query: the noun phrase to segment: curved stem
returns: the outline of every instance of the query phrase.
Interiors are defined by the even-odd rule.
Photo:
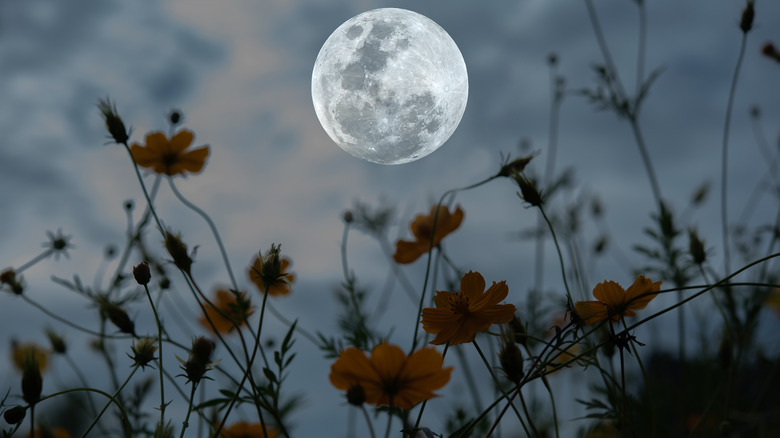
[[[375,435],[372,423],[369,416],[366,408],[364,403],[360,408],[364,415],[367,425],[368,426],[371,438],[375,438]]]
[[[216,226],[208,214],[203,210],[188,200],[179,192],[174,183],[172,178],[168,178],[169,185],[176,197],[186,206],[202,217],[207,223],[211,230],[219,249],[224,263],[234,289],[235,290],[239,289],[236,281],[224,246],[219,234]]]
[[[54,251],[54,249],[50,248],[44,251],[40,254],[36,256],[32,259],[15,269],[15,274],[19,274],[30,267],[43,260],[49,257]]]
[[[125,380],[117,390],[110,397],[110,399],[97,416],[85,431],[82,435],[82,438],[86,437],[88,434],[99,420],[108,407],[112,402],[116,403],[116,399],[119,394],[131,379],[139,367],[136,363],[131,372]],[[125,413],[123,409],[122,410],[123,418],[127,418]]]

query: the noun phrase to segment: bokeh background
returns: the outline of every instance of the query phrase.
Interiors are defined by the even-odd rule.
[[[51,282],[52,275],[70,279],[75,273],[96,289],[103,288],[112,265],[102,259],[107,245],[123,245],[126,219],[121,206],[128,198],[143,206],[142,194],[126,152],[107,141],[96,101],[109,95],[138,142],[148,130],[167,130],[166,116],[173,107],[182,110],[197,145],[209,144],[212,152],[204,173],[177,180],[179,190],[213,216],[241,282],[249,288],[243,269],[258,251],[280,241],[298,276],[292,296],[273,301],[274,307],[310,331],[334,332],[338,308],[331,292],[341,282],[340,244],[343,212],[359,200],[374,206],[394,206],[397,214],[391,237],[409,237],[407,225],[415,214],[426,212],[445,190],[471,184],[497,172],[503,155],[539,151],[531,166],[541,175],[547,156],[552,86],[548,55],[557,54],[557,74],[565,78],[567,91],[560,114],[556,172],[570,169],[578,188],[566,200],[599,198],[605,209],[610,253],[588,265],[591,284],[607,279],[631,284],[631,270],[644,262],[631,245],[649,242],[642,232],[656,206],[630,127],[610,112],[599,112],[575,91],[596,84],[592,67],[603,62],[584,3],[537,1],[367,1],[281,0],[214,2],[193,1],[5,0],[0,9],[0,268],[18,266],[39,253],[47,229],[74,236],[70,259],[49,260],[24,273],[29,294],[52,309],[88,321],[98,318],[83,299]],[[410,165],[384,166],[365,163],[341,151],[320,128],[310,101],[310,73],[319,48],[333,30],[350,17],[376,7],[403,7],[426,15],[447,30],[461,49],[469,71],[469,103],[458,130],[439,151]],[[685,211],[695,188],[710,181],[715,196],[719,189],[721,143],[728,91],[740,43],[739,17],[745,1],[666,0],[647,3],[648,33],[646,71],[664,68],[644,105],[640,118],[664,197],[676,212]],[[511,180],[499,180],[456,197],[467,215],[460,229],[446,240],[447,252],[463,269],[480,271],[488,281],[508,280],[511,300],[519,303],[533,284],[534,245],[518,235],[537,224],[537,211],[524,207]],[[731,218],[739,218],[753,189],[766,174],[748,111],[757,105],[770,146],[777,147],[780,122],[779,66],[759,53],[763,43],[780,43],[780,2],[757,1],[755,28],[750,34],[734,107],[728,186]],[[289,389],[308,400],[293,418],[298,436],[319,436],[322,430],[343,430],[347,415],[341,396],[327,381],[329,363],[306,339],[299,339]],[[227,284],[227,277],[206,224],[178,203],[164,183],[157,202],[162,218],[192,246],[199,245],[194,274],[205,285]],[[635,2],[606,0],[595,3],[624,85],[635,89],[638,17]],[[41,327],[65,328],[10,295],[0,297],[0,355],[8,353],[11,339],[46,343]],[[388,270],[386,257],[373,239],[353,232],[349,244],[350,266],[362,285],[380,293]],[[378,323],[396,344],[409,345],[415,309],[397,289],[389,311]],[[718,265],[721,253],[719,202],[714,195],[692,216]],[[204,334],[183,291],[173,291],[162,301],[167,309],[181,313],[181,333]],[[669,315],[644,328],[643,340],[659,348],[675,349],[674,336],[664,336],[676,319]],[[563,293],[552,247],[547,248],[545,291]],[[766,195],[749,221],[771,220],[778,205]],[[7,360],[0,360],[0,389],[17,388],[18,380]],[[141,333],[155,328],[147,308],[131,309]],[[102,366],[75,334],[71,344],[88,366]],[[422,284],[424,260],[402,268],[414,284]],[[453,402],[445,398],[429,412],[434,424]],[[67,382],[73,378],[63,367],[52,381]],[[285,327],[272,320],[269,331],[281,338]],[[153,248],[163,248],[153,233],[148,236]],[[672,302],[658,299],[651,310]],[[591,236],[605,231],[592,227]]]

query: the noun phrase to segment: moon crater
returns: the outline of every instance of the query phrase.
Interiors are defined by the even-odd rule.
[[[366,12],[350,19],[333,32],[323,46],[316,60],[312,76],[312,97],[316,114],[327,133],[342,149],[359,158],[379,164],[401,164],[421,158],[433,152],[449,138],[459,123],[465,109],[468,93],[468,82],[465,64],[458,48],[446,32],[431,20],[417,13],[402,9],[384,8]]]

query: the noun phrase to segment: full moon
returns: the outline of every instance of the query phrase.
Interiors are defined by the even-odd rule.
[[[350,19],[337,28],[324,43],[316,59],[312,76],[312,99],[318,119],[332,140],[353,156],[378,164],[402,164],[424,157],[438,149],[454,132],[462,117],[468,98],[468,78],[464,60],[456,44],[440,26],[423,15],[403,9],[382,8],[365,12]]]

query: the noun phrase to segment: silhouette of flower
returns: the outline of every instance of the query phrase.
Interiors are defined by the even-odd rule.
[[[577,312],[586,325],[608,320],[615,322],[619,321],[622,316],[636,316],[634,311],[645,308],[650,301],[656,297],[662,281],[655,282],[640,275],[626,291],[617,283],[613,281],[607,281],[597,284],[593,291],[593,295],[599,301],[586,301],[574,303]]]
[[[433,247],[438,246],[444,237],[457,229],[460,225],[464,216],[462,209],[458,206],[452,214],[445,205],[438,208],[438,217],[436,219],[437,205],[433,206],[428,215],[418,215],[410,225],[410,229],[415,239],[414,241],[399,240],[396,244],[396,251],[393,257],[396,262],[402,264],[408,264],[413,262],[418,259],[421,255],[427,253],[431,247],[431,233],[433,233]],[[434,229],[434,217],[436,221],[435,231]]]
[[[417,403],[436,397],[433,391],[440,389],[449,381],[452,367],[443,368],[443,356],[434,348],[422,348],[408,356],[397,346],[383,342],[372,349],[370,358],[361,350],[351,347],[341,352],[337,361],[331,366],[330,381],[337,389],[349,391],[361,386],[366,403],[377,405],[392,405],[404,409],[410,409]]]
[[[437,335],[432,344],[443,344],[449,341],[453,345],[472,341],[478,331],[484,332],[494,323],[508,323],[513,319],[516,308],[511,304],[497,304],[505,299],[508,293],[508,287],[505,281],[495,283],[485,292],[486,283],[482,275],[471,271],[464,275],[461,281],[461,293],[442,291],[437,291],[434,300],[436,307],[423,309],[422,314],[422,320],[423,328],[426,332]]]
[[[12,341],[12,361],[15,367],[20,371],[24,369],[25,360],[30,356],[32,356],[36,362],[41,372],[46,370],[48,363],[48,351],[42,347],[34,343],[19,343],[15,341]]]
[[[133,158],[139,166],[151,169],[156,173],[171,176],[179,174],[200,172],[204,166],[209,154],[209,149],[207,145],[196,149],[188,150],[194,138],[194,134],[188,130],[181,130],[169,140],[162,132],[152,132],[146,135],[144,147],[137,143],[131,144],[130,151]]]
[[[295,281],[295,274],[288,271],[293,261],[286,257],[279,257],[280,265],[279,269],[280,273],[283,277],[273,283],[269,288],[268,293],[273,296],[287,295],[291,293],[291,283]],[[248,270],[248,275],[251,282],[259,289],[261,293],[265,293],[266,288],[265,283],[259,273],[263,273],[263,258],[256,256]],[[281,281],[285,279],[287,281]]]

